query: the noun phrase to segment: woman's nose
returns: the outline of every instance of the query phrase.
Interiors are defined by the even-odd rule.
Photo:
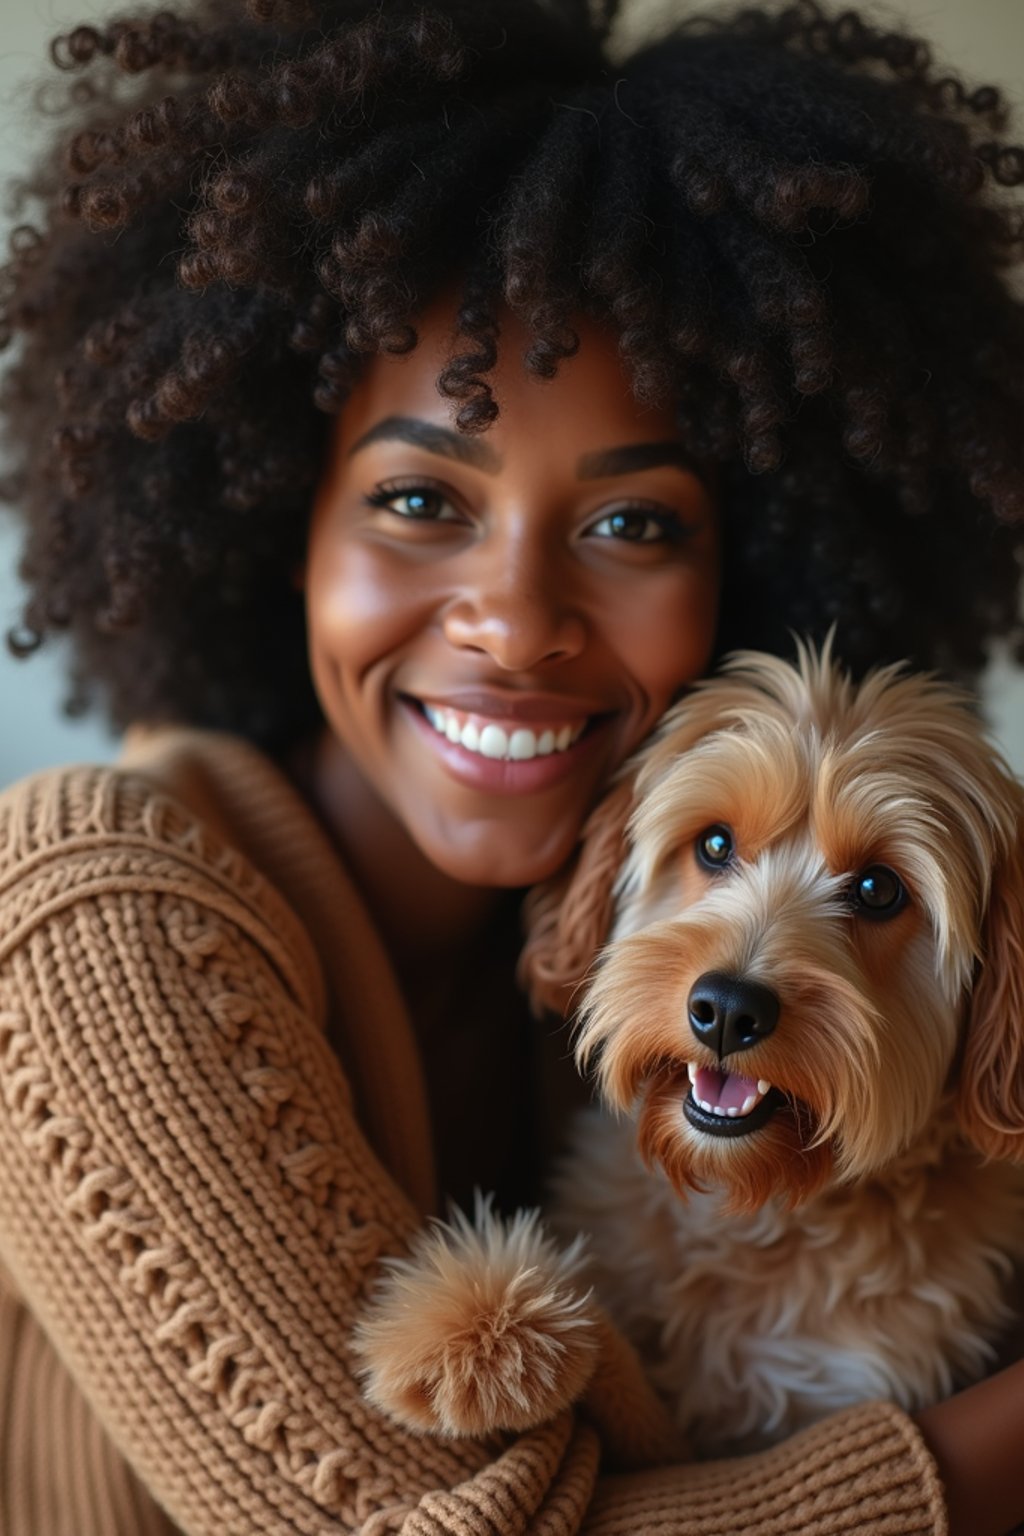
[[[482,564],[475,580],[456,596],[446,610],[443,622],[445,636],[453,646],[485,654],[505,671],[526,671],[579,654],[585,644],[586,630],[583,616],[574,609],[564,580],[540,558],[523,559],[506,552]]]

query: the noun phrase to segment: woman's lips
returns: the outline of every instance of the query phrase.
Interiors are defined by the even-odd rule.
[[[530,723],[521,719],[491,718],[478,714],[471,715],[401,696],[402,708],[422,739],[454,778],[469,787],[505,794],[528,794],[543,790],[574,774],[599,741],[609,715]],[[468,729],[469,746],[462,744]]]

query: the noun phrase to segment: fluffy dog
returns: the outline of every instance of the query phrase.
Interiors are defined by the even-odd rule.
[[[622,1362],[606,1367],[614,1336],[581,1288],[584,1277],[641,1357],[649,1381],[702,1452],[761,1445],[848,1403],[884,1396],[913,1409],[984,1373],[1011,1318],[1007,1284],[1024,1251],[1024,917],[1022,790],[981,732],[965,695],[933,679],[886,667],[853,685],[825,645],[820,655],[801,643],[795,664],[743,652],[674,708],[588,825],[575,870],[536,896],[523,968],[536,1000],[565,1007],[589,970],[576,1039],[580,1065],[595,1065],[604,1104],[630,1118],[588,1114],[559,1177],[551,1223],[557,1235],[589,1234],[589,1257],[559,1250],[530,1217],[503,1226],[487,1211],[427,1235],[411,1257],[394,1265],[361,1334],[371,1394],[407,1421],[453,1433],[522,1426],[547,1416],[590,1384],[589,1401],[608,1420],[607,1390],[642,1392]],[[650,1404],[640,1413],[650,1445],[659,1441]]]

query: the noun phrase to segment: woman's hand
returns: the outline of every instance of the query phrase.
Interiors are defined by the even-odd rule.
[[[1015,1524],[1024,1520],[1024,1360],[916,1415],[916,1421],[937,1462],[946,1491],[950,1536],[1006,1536]]]

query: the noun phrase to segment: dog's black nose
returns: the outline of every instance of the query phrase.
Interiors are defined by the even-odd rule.
[[[765,985],[732,977],[716,972],[707,972],[700,976],[691,989],[688,1000],[688,1013],[691,1029],[697,1040],[721,1057],[751,1048],[773,1032],[778,1022],[780,1007],[777,995]]]

